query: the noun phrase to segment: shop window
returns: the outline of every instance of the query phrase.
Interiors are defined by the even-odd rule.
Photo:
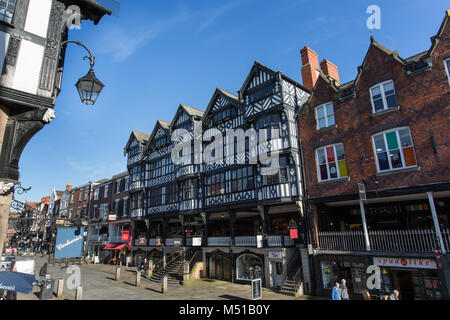
[[[379,172],[405,168],[409,167],[413,167],[417,165],[414,148],[411,135],[409,128],[401,128],[384,132],[373,136],[373,140],[377,162],[378,170]]]
[[[321,263],[321,267],[323,286],[324,289],[332,289],[332,288],[337,280],[338,279],[337,266],[335,262],[327,261],[322,261]]]
[[[378,112],[392,108],[397,108],[397,103],[395,91],[393,81],[391,80],[379,84],[371,88],[370,90],[373,112],[374,113]]]
[[[335,125],[335,121],[333,104],[332,103],[328,103],[323,105],[316,107],[315,111],[317,124],[317,130]]]
[[[347,177],[348,173],[346,159],[343,144],[336,144],[330,146],[324,147],[316,150],[317,159],[319,175],[319,181],[325,181]]]
[[[236,261],[236,278],[239,280],[246,280],[250,281],[254,279],[263,279],[263,264],[262,260],[258,257],[254,255],[250,254],[245,254],[238,257]]]

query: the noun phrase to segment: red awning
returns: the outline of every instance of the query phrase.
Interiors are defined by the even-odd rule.
[[[125,243],[126,244],[111,243],[104,247],[104,250],[121,250],[125,247],[129,245]]]

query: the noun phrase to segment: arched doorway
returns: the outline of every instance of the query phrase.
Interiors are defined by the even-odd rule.
[[[227,281],[231,282],[232,278],[231,271],[231,260],[228,254],[224,253],[220,251],[215,251],[210,255],[208,260],[209,270],[209,278]]]

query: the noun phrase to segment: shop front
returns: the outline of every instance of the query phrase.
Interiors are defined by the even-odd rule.
[[[255,254],[249,251],[245,251],[245,252],[235,255],[235,267],[236,281],[243,283],[251,283],[252,280],[256,279],[260,279],[264,282],[264,255]]]
[[[331,297],[331,291],[336,282],[341,283],[342,279],[345,279],[349,294],[351,299],[358,299],[362,298],[363,292],[366,288],[366,272],[368,265],[368,257],[364,256],[336,255],[318,255],[315,258],[318,263],[314,265],[319,267],[316,274],[321,276],[317,277],[317,282],[316,286],[318,296]]]
[[[444,289],[445,283],[437,267],[435,259],[426,258],[384,257],[377,256],[373,258],[373,264],[380,267],[381,275],[381,289],[379,294],[384,295],[389,295],[394,289],[399,291],[401,300],[439,300],[444,299]]]

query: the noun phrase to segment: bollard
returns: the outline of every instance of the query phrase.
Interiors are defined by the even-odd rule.
[[[136,287],[139,287],[141,283],[141,271],[137,271],[136,274]]]
[[[79,286],[76,290],[75,300],[82,300],[83,291],[83,287],[81,286]]]
[[[58,280],[57,295],[56,293],[57,298],[61,298],[63,295],[64,280],[65,279],[61,278]]]
[[[120,267],[116,267],[115,280],[115,281],[119,281],[120,279]]]
[[[149,263],[146,276],[149,280],[152,277],[153,273],[153,260],[150,260]]]
[[[162,294],[166,294],[167,292],[167,278],[166,274],[164,274],[162,280],[162,287],[161,292]]]

